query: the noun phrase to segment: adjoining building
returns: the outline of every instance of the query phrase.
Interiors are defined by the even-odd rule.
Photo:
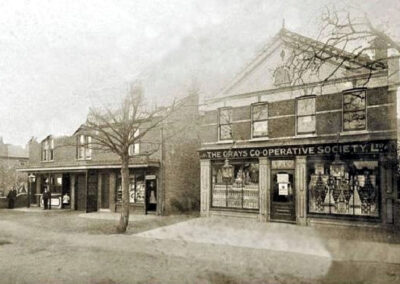
[[[26,174],[17,172],[17,168],[25,165],[28,160],[28,150],[20,146],[4,143],[2,137],[0,137],[0,208],[8,208],[9,204],[9,201],[7,197],[10,190],[15,189],[17,194],[14,205],[16,207],[25,207],[27,204],[27,191],[28,185],[26,181]]]
[[[4,142],[2,137],[0,137],[0,196],[6,195],[11,188],[15,188],[19,193],[26,191],[26,179],[25,174],[18,173],[16,169],[25,165],[28,161],[28,150],[20,146],[9,144]]]
[[[199,206],[199,185],[192,182],[199,179],[199,170],[197,150],[199,146],[196,129],[198,117],[198,95],[190,95],[180,102],[186,106],[165,120],[160,126],[151,130],[134,145],[130,145],[129,151],[131,156],[129,164],[130,174],[130,211],[134,213],[146,213],[166,214],[178,211],[196,210]],[[118,156],[112,153],[101,151],[91,146],[92,138],[91,134],[85,131],[81,126],[73,135],[60,137],[49,136],[39,142],[31,140],[29,144],[29,161],[27,166],[19,170],[35,176],[31,189],[34,204],[43,206],[41,198],[45,188],[49,188],[51,193],[51,202],[52,208],[65,208],[90,212],[104,209],[115,212],[120,210],[122,193],[121,184],[121,162]]]
[[[325,46],[319,42],[292,32],[282,29],[266,48],[224,89],[215,98],[207,100],[200,110],[202,114],[200,161],[201,167],[201,216],[227,215],[256,218],[265,222],[275,221],[301,224],[330,223],[388,226],[400,223],[398,207],[400,196],[396,180],[396,145],[397,141],[396,108],[399,78],[398,58],[389,59],[374,71],[360,69],[356,72],[337,63],[348,53],[334,48],[330,49],[333,55],[321,70],[321,77],[311,75],[301,84],[293,84],[285,63],[294,48],[301,48],[307,45]],[[323,80],[338,66],[338,71],[327,80]]]

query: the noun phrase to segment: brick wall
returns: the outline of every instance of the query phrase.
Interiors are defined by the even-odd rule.
[[[168,129],[164,132],[165,137],[170,137],[165,142],[164,172],[165,174],[164,184],[165,188],[165,214],[195,210],[197,211],[200,205],[200,174],[199,159],[197,151],[200,146],[198,135],[199,122],[198,107],[198,95],[193,95],[188,97],[184,103],[187,106],[175,114],[167,121]]]
[[[388,92],[386,87],[367,89],[367,131],[379,131],[392,130],[396,129],[396,122],[394,118],[396,114],[395,95],[393,92]],[[323,135],[336,134],[342,132],[342,98],[343,94],[341,92],[316,96],[316,135]],[[294,137],[296,134],[296,111],[295,109],[296,103],[295,99],[272,102],[268,103],[269,119],[268,124],[269,138]],[[232,128],[233,140],[251,140],[251,105],[233,108]],[[201,119],[201,124],[199,131],[202,143],[212,143],[218,141],[218,110],[206,111]]]

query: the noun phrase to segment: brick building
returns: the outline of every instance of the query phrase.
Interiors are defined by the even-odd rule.
[[[396,206],[400,197],[395,177],[396,163],[395,144],[397,140],[396,119],[397,86],[399,82],[398,58],[390,59],[374,71],[360,69],[355,73],[343,65],[329,80],[323,81],[338,65],[337,61],[346,56],[346,52],[332,48],[335,53],[320,71],[320,77],[311,74],[300,84],[293,84],[284,62],[294,49],[310,44],[320,47],[324,44],[295,33],[282,29],[262,52],[225,88],[215,98],[207,100],[201,110],[202,115],[200,160],[201,168],[201,212],[202,216],[219,215],[231,215],[254,218],[266,222],[275,221],[302,224],[324,223],[361,224],[384,226],[399,224],[400,215]]]
[[[198,112],[198,95],[190,95],[183,100],[184,107],[164,121],[160,127],[152,129],[136,144],[130,146],[130,211],[136,213],[149,213],[166,214],[177,211],[194,210],[199,207],[199,184],[193,182],[199,180],[199,170],[197,150],[199,146],[197,136],[196,127]],[[31,140],[29,144],[29,162],[27,167],[20,170],[36,176],[35,182],[32,186],[32,203],[41,204],[41,197],[45,187],[49,188],[52,194],[52,208],[68,208],[89,212],[104,209],[114,212],[120,210],[122,193],[121,186],[121,162],[118,156],[112,153],[96,150],[90,146],[92,137],[80,127],[73,135],[59,137],[49,136],[39,142]],[[71,198],[69,203],[62,200],[66,194]],[[152,189],[151,196],[146,193]],[[157,201],[155,205],[150,199]]]

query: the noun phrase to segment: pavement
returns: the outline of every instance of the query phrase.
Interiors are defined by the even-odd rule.
[[[340,261],[367,261],[400,264],[400,238],[391,238],[390,234],[383,232],[379,229],[344,227],[314,227],[280,223],[264,223],[251,219],[213,216],[209,218],[190,218],[167,225],[145,228],[145,231],[140,230],[132,233],[137,237],[160,240],[175,240],[187,242],[229,246],[245,248],[260,249],[281,252],[289,252],[325,258]],[[118,221],[120,213],[101,211],[90,213],[78,213],[79,218],[98,220]],[[130,214],[130,222],[144,224],[154,222],[162,222],[171,217],[148,215]],[[23,212],[42,213],[49,212],[36,207],[29,208],[17,208],[12,210]],[[68,210],[57,210],[66,213]]]
[[[297,253],[301,254],[328,258],[333,260],[348,261],[367,261],[400,264],[400,244],[387,243],[380,239],[376,240],[374,237],[361,239],[357,237],[357,231],[352,228],[342,228],[341,230],[353,232],[353,238],[349,237],[345,238],[339,234],[326,236],[329,230],[337,230],[334,228],[323,228],[307,227],[289,224],[275,223],[262,223],[257,221],[231,217],[212,217],[208,218],[197,218],[167,226],[154,229],[136,234],[136,236],[147,238],[177,240],[198,243],[204,243],[269,250],[273,251]],[[376,233],[371,230],[371,234]]]

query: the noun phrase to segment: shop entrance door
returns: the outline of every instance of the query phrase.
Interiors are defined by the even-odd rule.
[[[98,181],[97,177],[97,173],[93,171],[89,171],[87,175],[87,195],[86,202],[87,200],[86,211],[88,213],[97,211],[97,207],[98,197],[97,199],[98,193],[98,184],[97,186]]]
[[[294,175],[294,170],[272,170],[271,175],[271,221],[291,222],[295,222],[296,218],[295,211],[295,198]]]
[[[155,179],[153,180],[146,180],[146,213],[150,212],[154,212],[155,213],[157,209],[157,184]]]
[[[109,182],[110,184],[109,178],[109,174],[106,174],[102,175],[101,196],[101,208],[105,209],[109,209],[110,208],[109,201]]]
[[[86,176],[82,174],[80,174],[76,176],[75,185],[75,206],[76,210],[85,210],[86,208]]]

